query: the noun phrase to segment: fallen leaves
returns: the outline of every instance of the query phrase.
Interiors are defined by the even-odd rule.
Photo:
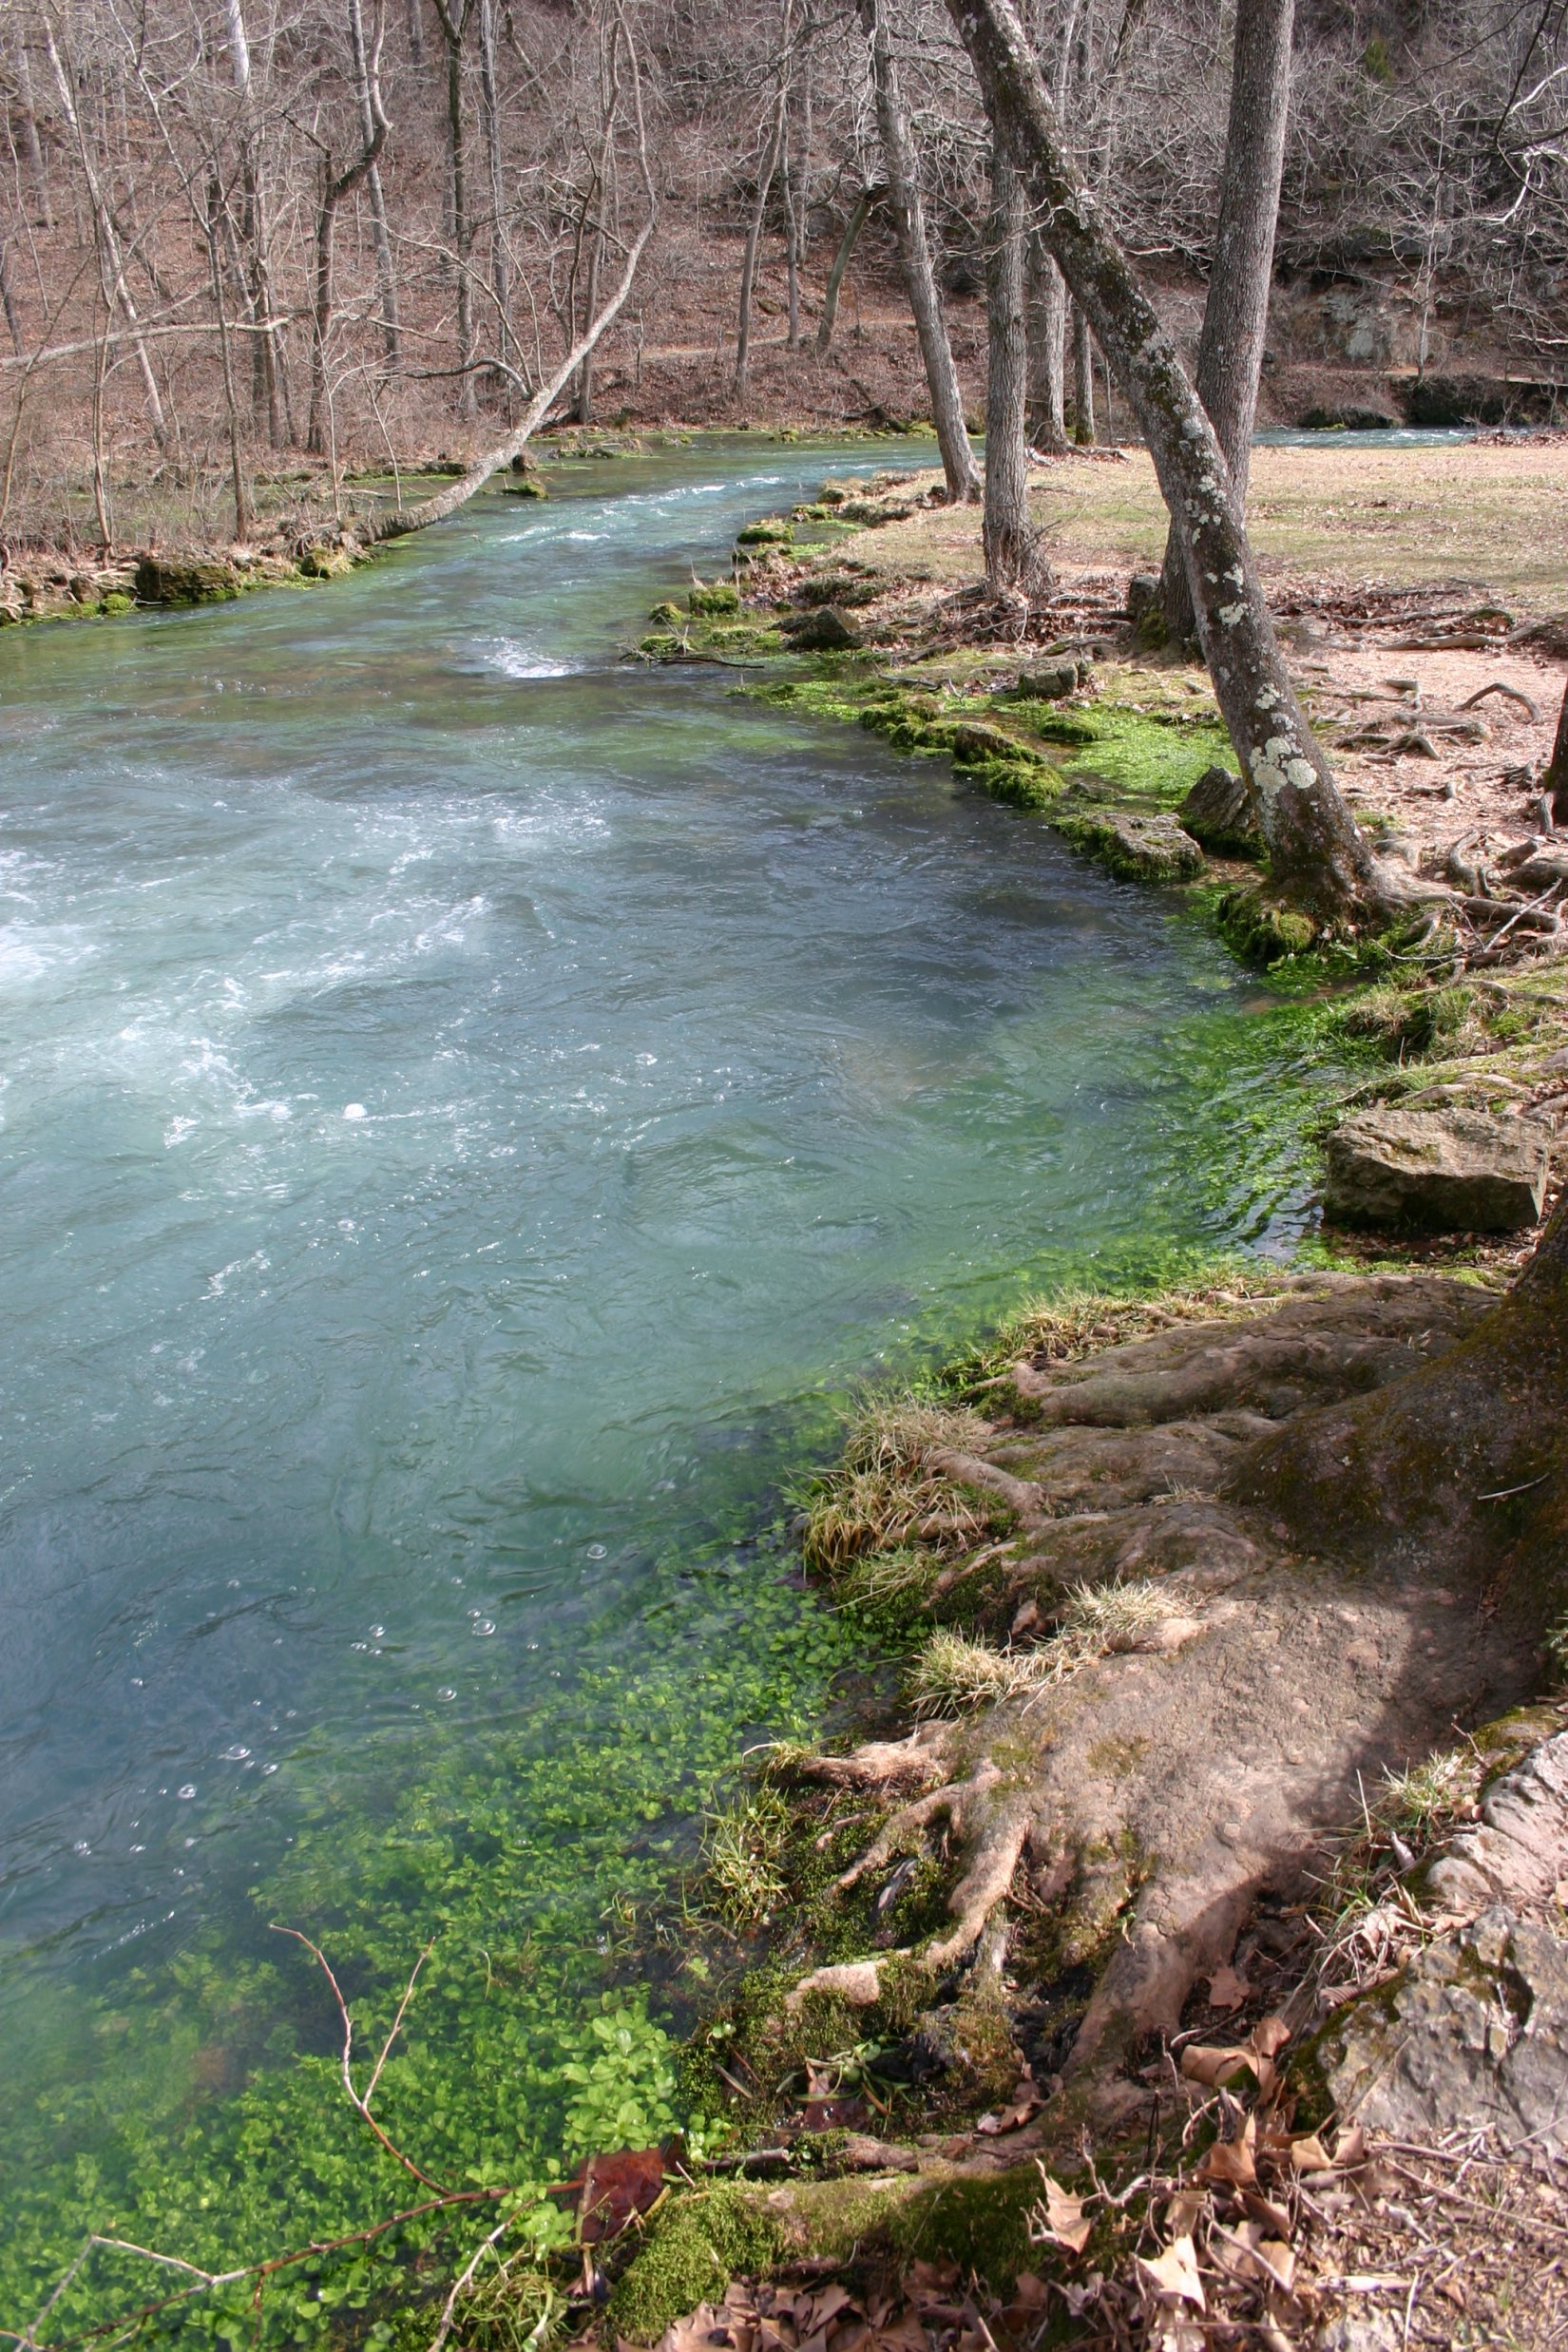
[[[1040,2166],[1043,2187],[1042,2204],[1036,2209],[1037,2226],[1030,2230],[1039,2242],[1053,2243],[1075,2254],[1081,2253],[1092,2232],[1093,2222],[1084,2216],[1083,2201],[1064,2189],[1044,2168]]]
[[[1261,2019],[1245,2043],[1230,2045],[1189,2045],[1181,2051],[1180,2071],[1185,2078],[1210,2088],[1226,2088],[1249,2071],[1253,2075],[1260,2094],[1266,2094],[1272,2089],[1275,2077],[1273,2060],[1290,2037],[1290,2030],[1277,2016]]]

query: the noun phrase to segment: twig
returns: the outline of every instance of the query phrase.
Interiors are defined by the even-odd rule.
[[[457,2305],[463,2294],[471,2283],[486,2253],[493,2249],[512,2223],[513,2216],[507,2213],[481,2241],[469,2261],[452,2285],[445,2302],[436,2332],[428,2352],[441,2352],[452,2326]]]
[[[322,1950],[299,1930],[272,1922],[272,1929],[300,1942],[315,1957],[333,1991],[344,2027],[340,2069],[345,2094],[379,2144],[417,2181],[444,2195],[450,2193],[447,2186],[427,2173],[396,2146],[371,2112],[370,2103],[401,2024],[419,1974],[433,1946],[428,1943],[414,1965],[390,2032],[373,2070],[366,2093],[362,2096],[355,2088],[352,2075],[353,2020],[340,1986]]]

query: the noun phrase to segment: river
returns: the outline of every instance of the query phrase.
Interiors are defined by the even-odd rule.
[[[647,606],[725,558],[735,526],[878,454],[736,442],[553,470],[548,505],[495,497],[346,583],[199,613],[13,632],[0,641],[0,970],[6,1336],[0,1499],[0,2020],[10,2057],[0,2323],[18,2324],[83,2228],[111,2220],[181,2254],[259,2253],[383,2196],[332,2086],[335,2017],[307,1957],[268,1931],[279,1917],[323,1940],[378,2017],[427,1936],[440,1939],[386,2092],[429,2165],[550,2169],[564,2134],[561,2069],[602,1998],[639,2003],[638,1925],[693,1848],[692,1794],[722,1777],[748,1738],[817,1720],[852,1638],[746,1536],[777,1513],[777,1479],[825,1444],[843,1389],[965,1336],[1035,1281],[1157,1265],[1226,1242],[1286,1251],[1305,1215],[1296,1126],[1313,1089],[1289,1021],[1179,909],[1080,863],[1049,832],[864,736],[738,699],[731,673],[626,661]],[[146,2285],[134,2267],[82,2293],[85,2316]]]

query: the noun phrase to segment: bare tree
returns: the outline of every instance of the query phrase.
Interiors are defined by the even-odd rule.
[[[784,0],[777,64],[777,86],[772,108],[744,250],[740,283],[734,391],[736,400],[745,400],[748,389],[752,318],[758,251],[767,206],[785,137],[789,99],[792,54],[793,0]]]
[[[381,102],[379,85],[380,31],[366,56],[359,89],[370,132],[356,155],[339,171],[335,170],[331,148],[323,148],[321,193],[316,227],[310,405],[306,445],[313,453],[323,454],[327,449],[328,342],[334,309],[333,259],[336,219],[340,203],[373,172],[386,142],[389,126]],[[358,21],[357,0],[350,0],[351,24]]]
[[[857,0],[862,24],[870,43],[878,121],[891,212],[932,404],[933,419],[950,502],[968,503],[980,497],[980,480],[965,421],[963,401],[931,258],[917,158],[888,26],[888,0]]]
[[[886,198],[886,186],[861,187],[851,210],[834,254],[826,283],[816,339],[817,351],[825,353],[831,348],[844,277],[862,231],[874,207]]]
[[[1022,599],[1025,613],[1031,593],[1042,584],[1039,537],[1029,514],[1025,406],[1027,361],[1024,317],[1024,258],[1026,218],[1022,183],[1000,142],[995,142],[991,161],[991,202],[986,239],[988,355],[983,539],[987,583],[993,597]]]
[[[1049,94],[1010,0],[947,0],[949,12],[974,64],[992,127],[1025,184],[1036,219],[1076,301],[1097,335],[1149,444],[1167,506],[1182,518],[1197,623],[1220,708],[1256,801],[1274,881],[1323,920],[1352,924],[1387,911],[1397,899],[1396,887],[1370,854],[1302,711],[1278,647],[1223,452],[1164,328],[1096,200],[1068,155]]]
[[[1231,101],[1213,261],[1196,361],[1195,385],[1224,451],[1238,503],[1245,504],[1270,298],[1288,119],[1294,0],[1236,0]],[[1162,570],[1162,602],[1168,631],[1177,641],[1193,634],[1193,608],[1177,525],[1172,525]]]

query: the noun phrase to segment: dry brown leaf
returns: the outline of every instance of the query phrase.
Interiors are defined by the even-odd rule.
[[[1367,2153],[1365,2132],[1359,2124],[1346,2131],[1342,2131],[1336,2139],[1335,2157],[1336,2167],[1343,2170],[1354,2170],[1365,2162]]]
[[[1210,2007],[1228,2012],[1242,2005],[1252,1990],[1250,1984],[1231,1964],[1224,1964],[1208,1978]]]
[[[1264,2239],[1254,2247],[1255,2258],[1265,2267],[1275,2284],[1285,2292],[1291,2292],[1295,2275],[1296,2258],[1289,2244],[1277,2239]]]
[[[1045,2236],[1076,2254],[1082,2251],[1092,2232],[1092,2222],[1083,2216],[1083,2201],[1068,2191],[1041,2167],[1044,2196]]]
[[[1168,2238],[1174,2240],[1182,2236],[1190,2236],[1208,2203],[1206,2195],[1201,2191],[1189,2189],[1176,2191],[1167,2200],[1164,2210],[1164,2225]]]
[[[1182,2076],[1210,2088],[1219,2087],[1233,2081],[1245,2071],[1256,2071],[1260,2061],[1252,2047],[1241,2045],[1188,2045],[1181,2052],[1180,2070]]]
[[[1021,2271],[1016,2280],[1012,2300],[1015,2304],[1029,2309],[1040,2309],[1046,2304],[1048,2291],[1043,2281],[1031,2271]]]
[[[1255,2120],[1249,2114],[1237,2138],[1229,2142],[1216,2141],[1206,2153],[1198,2169],[1200,2178],[1240,2189],[1252,2186],[1256,2180],[1255,2158]]]
[[[1191,2236],[1180,2236],[1158,2256],[1151,2259],[1139,2255],[1135,2257],[1136,2268],[1140,2279],[1159,2296],[1189,2302],[1200,2310],[1206,2310],[1205,2297]]]
[[[1272,2059],[1291,2040],[1291,2029],[1279,2016],[1269,2016],[1255,2025],[1250,2037],[1251,2046],[1262,2056]]]
[[[1242,2193],[1242,2203],[1247,2213],[1254,2222],[1261,2223],[1268,2231],[1276,2236],[1288,2236],[1291,2228],[1291,2216],[1287,2209],[1255,2189],[1245,2189]]]
[[[1037,2099],[1032,2097],[1000,2111],[984,2114],[978,2120],[975,2127],[978,2133],[985,2135],[997,2135],[1011,2132],[1029,2120],[1042,2103]]]

